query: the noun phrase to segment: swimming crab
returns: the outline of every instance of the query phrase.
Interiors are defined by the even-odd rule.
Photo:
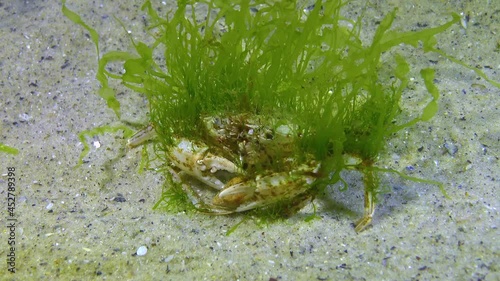
[[[174,181],[181,184],[183,189],[197,208],[206,212],[217,214],[227,214],[272,206],[277,203],[285,203],[287,207],[286,212],[293,213],[304,206],[306,202],[314,197],[314,183],[321,175],[319,162],[309,155],[296,160],[294,151],[296,138],[300,137],[297,126],[286,122],[277,122],[260,116],[245,114],[240,114],[227,117],[209,116],[202,118],[205,138],[203,142],[181,137],[174,139],[174,144],[166,153],[170,162],[168,167]],[[186,178],[194,179],[216,190],[217,193],[211,202],[206,202]],[[149,126],[135,134],[128,142],[129,147],[135,147],[156,136],[153,126]],[[373,211],[373,197],[365,197],[365,216],[358,223],[355,231],[360,231],[371,222]]]

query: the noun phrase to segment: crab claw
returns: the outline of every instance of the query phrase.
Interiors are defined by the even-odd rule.
[[[213,199],[213,205],[235,212],[241,212],[270,205],[279,201],[289,200],[298,196],[304,193],[309,189],[316,178],[314,175],[300,171],[291,171],[271,174],[266,176],[258,177],[254,179],[245,180],[239,177],[234,178],[226,184],[225,188]]]
[[[185,173],[216,189],[221,190],[225,184],[214,175],[217,171],[225,171],[229,173],[238,173],[238,167],[228,159],[214,155],[208,151],[208,147],[204,145],[198,145],[186,139],[180,139],[176,145],[169,152],[169,158],[171,161],[173,166],[181,170]]]

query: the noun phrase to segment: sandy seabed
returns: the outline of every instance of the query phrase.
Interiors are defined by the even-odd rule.
[[[415,71],[414,89],[418,94],[425,90],[417,70],[430,66],[436,68],[436,83],[440,90],[440,108],[436,117],[400,133],[389,141],[388,148],[380,157],[380,166],[392,168],[415,176],[443,182],[450,199],[446,199],[437,187],[406,181],[392,174],[382,176],[382,183],[392,190],[381,197],[372,228],[355,235],[352,223],[362,215],[363,196],[360,175],[354,172],[344,173],[350,189],[343,193],[333,186],[326,195],[316,201],[320,218],[309,222],[303,220],[313,211],[310,205],[289,220],[264,226],[247,221],[228,237],[224,234],[244,216],[208,216],[200,214],[168,213],[152,210],[152,206],[159,199],[164,179],[161,173],[150,171],[139,173],[140,149],[125,151],[126,141],[120,133],[101,135],[88,139],[91,149],[82,166],[75,167],[83,147],[77,133],[100,126],[122,124],[96,94],[99,86],[95,79],[96,61],[95,49],[85,32],[62,15],[60,1],[0,1],[1,66],[0,87],[1,120],[0,142],[19,148],[19,155],[0,154],[0,189],[2,210],[7,209],[8,167],[15,167],[16,191],[14,251],[10,250],[8,243],[13,234],[7,226],[2,228],[0,244],[2,280],[358,280],[500,280],[499,201],[500,92],[471,71],[436,55],[403,46],[399,51],[408,57]],[[400,6],[394,28],[418,30],[425,26],[436,26],[451,19],[451,12],[463,13],[464,25],[455,25],[438,37],[438,46],[447,53],[481,69],[496,81],[500,81],[500,1],[397,1],[378,1],[365,10],[366,37],[370,38],[380,20],[395,7]],[[129,41],[113,15],[122,20],[135,38],[145,37],[144,24],[140,1],[69,1],[67,5],[99,32],[103,51],[118,49],[131,51]],[[145,124],[147,105],[144,99],[121,87],[118,97],[122,103],[122,121]],[[361,12],[362,1],[354,1],[346,9],[346,14],[354,17]],[[15,274],[9,274],[8,254],[15,253]],[[3,226],[10,225],[5,210],[0,218]],[[140,246],[148,248],[145,255],[136,255]],[[411,101],[413,95],[410,91],[405,98]]]

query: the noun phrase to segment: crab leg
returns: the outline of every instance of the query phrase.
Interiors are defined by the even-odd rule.
[[[136,133],[127,141],[127,145],[129,148],[133,148],[143,144],[144,143],[150,140],[155,138],[157,136],[153,126],[154,125],[150,124],[148,126],[142,129]]]
[[[364,175],[363,179],[365,187],[364,196],[364,213],[363,217],[356,222],[355,227],[355,231],[359,233],[365,229],[371,223],[375,210],[375,198],[374,196],[376,192],[376,188],[378,187],[378,178],[376,174],[371,169],[367,169],[363,171]]]

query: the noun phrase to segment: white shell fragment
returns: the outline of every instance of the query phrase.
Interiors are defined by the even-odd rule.
[[[137,250],[137,256],[144,256],[147,252],[148,250],[146,246],[140,246]]]

